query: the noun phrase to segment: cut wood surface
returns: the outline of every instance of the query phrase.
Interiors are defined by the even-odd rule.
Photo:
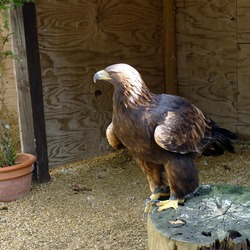
[[[212,186],[206,185],[201,186],[193,196],[186,199],[184,206],[180,206],[176,211],[171,209],[159,213],[155,211],[149,214],[148,223],[148,238],[149,250],[161,250],[165,249],[186,250],[206,249],[226,250],[235,249],[248,250],[250,247],[250,187],[233,186],[224,184]]]
[[[133,1],[99,1],[95,0],[87,1],[76,0],[72,1],[36,1],[38,34],[41,58],[46,124],[50,167],[71,162],[81,159],[99,155],[108,150],[108,146],[105,137],[105,130],[111,120],[112,112],[112,97],[113,89],[111,84],[103,83],[93,84],[93,76],[95,72],[106,67],[111,64],[122,62],[128,63],[135,67],[140,72],[152,91],[158,93],[164,91],[163,25],[162,1],[139,0]]]

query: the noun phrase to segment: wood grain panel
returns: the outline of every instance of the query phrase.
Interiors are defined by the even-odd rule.
[[[237,120],[237,60],[236,27],[236,1],[217,1],[213,0],[209,1],[202,0],[198,1],[194,0],[176,0],[177,47],[178,75],[178,86],[179,94],[189,98],[207,113],[214,117],[219,124],[223,124],[234,131]]]
[[[239,135],[239,139],[246,140],[250,140],[250,126],[240,126],[240,124],[237,128],[237,130]]]
[[[80,74],[86,71],[92,73],[101,68],[110,64],[120,62],[127,62],[132,64],[140,70],[153,90],[158,91],[162,90],[163,80],[162,27],[161,8],[146,2],[142,5],[140,1],[135,1],[132,5],[129,0],[117,5],[116,1],[103,1],[100,3],[97,1],[61,1],[60,3],[54,2],[49,5],[45,3],[43,9],[38,7],[38,14],[40,17],[39,32],[41,52],[45,52],[44,59],[49,61],[44,64],[54,62],[52,67],[59,71],[66,71],[65,66],[70,64],[71,74]],[[40,2],[38,6],[43,5]],[[52,55],[55,51],[56,55]]]
[[[107,144],[105,139],[100,133],[100,128],[92,129],[82,129],[78,131],[64,133],[59,137],[58,135],[54,136],[50,136],[48,139],[48,143],[50,146],[50,160],[51,158],[54,166],[64,164],[71,163],[78,160],[80,152],[83,156],[87,156],[88,158],[96,156],[98,152],[106,152],[110,149]],[[60,139],[60,143],[58,143],[58,136]]]
[[[93,76],[96,71],[114,63],[123,62],[128,63],[137,68],[153,92],[164,92],[163,42],[162,1],[158,0],[134,1],[127,0],[121,1],[76,0],[48,1],[36,0],[37,20],[43,79],[44,97],[47,135],[49,152],[50,166],[54,166],[95,155],[99,155],[108,149],[105,138],[105,129],[111,119],[112,105],[112,93],[113,89],[111,85],[104,83],[93,84]]]
[[[175,0],[163,0],[163,4],[164,10],[163,14],[164,28],[164,47],[165,75],[165,91],[163,92],[170,94],[178,94],[177,77],[177,72],[176,39],[176,29],[175,18],[176,20],[175,13]]]
[[[238,39],[238,43],[250,43],[250,4],[249,0],[237,0],[237,23]]]
[[[241,126],[249,126],[250,128],[250,86],[249,82],[250,76],[250,44],[241,44],[237,46],[239,51],[238,56],[238,125]],[[240,131],[243,131],[242,127]]]
[[[198,107],[212,119],[216,121],[220,126],[225,127],[231,130],[236,132],[236,128],[237,122],[236,123],[237,111],[237,102],[229,99],[225,99],[222,97],[220,92],[225,92],[232,91],[225,88],[219,89],[216,85],[200,84],[194,85],[183,85],[179,86],[178,90],[180,95],[183,96],[193,103]]]

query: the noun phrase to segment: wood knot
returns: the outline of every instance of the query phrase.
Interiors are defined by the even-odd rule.
[[[103,94],[102,93],[100,90],[96,90],[94,93],[95,96],[97,97]]]

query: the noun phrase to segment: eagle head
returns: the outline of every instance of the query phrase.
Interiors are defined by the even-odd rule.
[[[124,63],[117,63],[119,64],[114,64],[109,66],[103,70],[98,71],[94,76],[93,81],[96,82],[97,80],[101,80],[109,82],[113,84],[115,88],[134,88],[139,89],[145,86],[142,85],[145,85],[139,73],[136,69],[129,65]]]
[[[147,87],[144,82],[139,73],[136,69],[129,65],[124,63],[120,63],[118,64],[114,64],[109,66],[103,70],[98,71],[94,76],[93,81],[95,82],[99,80],[110,82],[114,85],[114,96],[119,97],[127,108],[129,106],[131,107],[135,107],[135,105],[147,105],[152,95]]]

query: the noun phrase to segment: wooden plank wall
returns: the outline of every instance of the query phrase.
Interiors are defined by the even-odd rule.
[[[238,65],[238,132],[245,138],[250,138],[250,0],[238,0],[237,5],[238,22],[237,27],[237,33]]]
[[[177,54],[176,47],[176,31],[175,4],[175,0],[163,0],[163,21],[164,31],[163,29],[164,37],[164,57],[165,89],[165,93],[172,94],[178,94],[177,75],[177,69],[176,52]]]
[[[105,129],[111,120],[112,104],[112,86],[105,84],[94,85],[92,79],[95,72],[113,63],[124,62],[131,64],[139,70],[153,92],[164,92],[163,33],[162,0],[133,0],[114,1],[104,0],[76,0],[48,1],[36,0],[38,34],[42,72],[48,149],[50,166],[54,166],[101,154],[109,149],[105,136]]]
[[[177,50],[178,80],[178,88],[179,94],[186,97],[199,107],[221,125],[233,131],[237,131],[238,125],[238,112],[237,114],[238,100],[237,92],[238,90],[238,64],[237,59],[238,55],[237,48],[237,4],[242,0],[209,0],[176,0]],[[250,119],[247,123],[250,124]],[[249,0],[248,6],[250,6]]]

